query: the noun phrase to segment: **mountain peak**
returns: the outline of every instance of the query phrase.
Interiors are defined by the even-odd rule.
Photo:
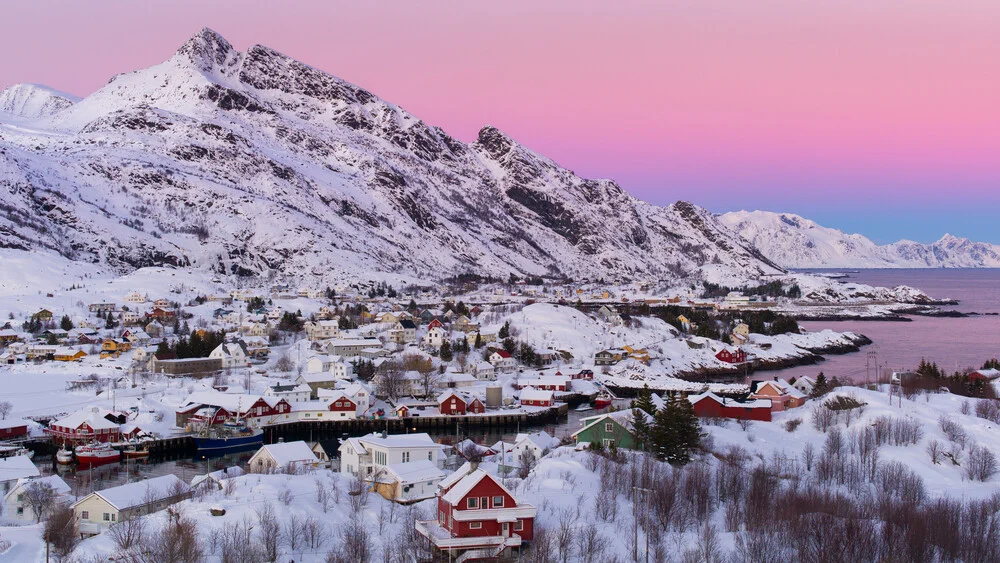
[[[509,152],[513,147],[516,144],[512,138],[497,128],[491,125],[486,125],[478,132],[477,144],[481,146],[492,159],[497,160]]]
[[[43,85],[20,83],[11,86],[0,92],[0,111],[19,117],[32,119],[51,115],[69,107],[81,99],[76,96],[58,91]]]
[[[195,34],[178,49],[175,55],[185,58],[202,71],[207,72],[226,63],[228,57],[235,51],[231,44],[217,32],[209,28],[205,27]]]

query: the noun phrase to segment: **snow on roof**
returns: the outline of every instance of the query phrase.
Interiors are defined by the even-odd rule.
[[[15,428],[23,426],[28,426],[29,423],[22,419],[14,418],[12,419],[0,420],[0,429],[8,429]]]
[[[198,475],[193,478],[191,482],[191,486],[196,486],[205,481],[210,479],[214,481],[219,482],[232,478],[241,476],[244,474],[244,470],[238,466],[234,466],[213,471],[207,474]]]
[[[384,437],[380,434],[373,433],[356,439],[367,446],[368,444],[389,448],[408,448],[437,446],[438,444],[426,433],[417,433],[389,435]]]
[[[59,426],[69,428],[77,428],[86,422],[93,430],[104,429],[116,429],[120,426],[104,417],[111,412],[106,409],[102,409],[98,407],[93,407],[79,410],[61,419],[51,422],[50,425]]]
[[[571,382],[571,377],[567,376],[539,376],[532,378],[522,378],[518,380],[518,384],[526,386],[531,385],[551,385],[558,386],[567,385],[570,380]]]
[[[610,418],[625,428],[631,431],[633,429],[634,415],[634,411],[638,410],[643,413],[646,417],[647,424],[651,425],[655,423],[654,417],[640,409],[626,409],[624,410],[616,411],[595,416],[588,417],[581,419],[584,427],[571,435],[575,436],[593,425]]]
[[[471,463],[467,461],[454,472],[439,483],[440,489],[447,490],[464,477],[473,471],[473,468]]]
[[[504,492],[513,497],[513,494],[501,483],[495,479],[482,469],[477,469],[463,477],[441,498],[447,503],[453,506],[457,504],[481,481],[485,478],[493,480]]]
[[[162,476],[106,489],[93,493],[102,498],[116,509],[121,510],[144,505],[151,501],[161,500],[172,496],[176,490],[185,493],[190,492],[190,486],[183,482],[175,474],[168,474]],[[78,504],[91,495],[75,503]]]
[[[688,399],[692,404],[696,404],[702,400],[707,399],[713,400],[720,404],[725,406],[749,408],[765,408],[770,409],[772,405],[771,399],[761,399],[742,401],[724,398],[710,392],[706,392],[698,395],[689,395]]]
[[[15,492],[19,487],[28,485],[32,483],[36,483],[40,485],[46,485],[52,489],[55,494],[60,495],[69,494],[72,489],[59,475],[51,475],[50,476],[25,478],[19,479],[17,482],[5,496],[9,496]]]
[[[542,390],[531,387],[528,387],[520,391],[519,399],[522,401],[527,400],[551,400],[554,396],[554,392],[550,390]]]
[[[22,455],[4,458],[0,458],[0,482],[6,482],[28,477],[38,477],[40,473],[38,469],[27,456]]]
[[[225,393],[214,390],[197,391],[189,395],[187,401],[187,405],[196,404],[201,404],[224,408],[228,412],[233,413],[246,411],[248,409],[261,398],[261,396],[238,393]]]
[[[555,438],[544,431],[541,431],[536,433],[520,433],[516,435],[514,442],[515,444],[519,444],[524,440],[530,441],[540,448],[543,449],[558,447],[560,443],[559,439]]]
[[[319,460],[306,442],[302,441],[295,441],[293,442],[279,443],[266,445],[262,447],[254,457],[258,456],[262,451],[268,453],[278,467],[284,467],[291,464],[305,462],[314,462]]]
[[[444,478],[444,474],[433,461],[427,460],[419,460],[410,462],[386,465],[386,470],[399,482],[405,484],[429,481],[435,481]]]

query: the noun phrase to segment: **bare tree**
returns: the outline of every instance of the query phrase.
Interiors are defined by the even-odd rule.
[[[316,494],[316,501],[321,507],[324,513],[328,512],[331,502],[330,495],[324,480],[318,477],[316,477],[314,481]]]
[[[60,561],[69,556],[79,541],[77,522],[74,512],[69,506],[59,505],[51,511],[43,532],[43,538],[52,548],[52,553],[56,560]]]
[[[967,478],[974,481],[987,481],[998,472],[998,462],[996,457],[991,450],[973,444],[969,449],[965,470]]]
[[[145,519],[136,515],[131,516],[126,516],[110,526],[108,532],[117,547],[121,550],[128,550],[145,541],[146,523]]]
[[[424,397],[427,398],[432,397],[437,394],[440,382],[440,376],[436,371],[430,370],[428,371],[420,371],[420,376],[419,383]]]
[[[391,368],[379,375],[376,382],[376,393],[381,397],[394,401],[404,394],[405,388],[405,379],[402,371],[395,368]]]
[[[196,523],[192,520],[182,517],[180,513],[171,508],[168,512],[168,525],[158,533],[151,536],[145,551],[149,556],[149,563],[201,563],[204,559],[204,550],[201,544]]]
[[[299,516],[293,513],[286,520],[283,536],[286,544],[291,552],[295,552],[301,550],[305,544],[305,530],[303,521]]]
[[[320,520],[313,516],[308,516],[302,526],[304,543],[309,549],[314,551],[319,549],[325,543],[327,531],[326,526]]]
[[[522,479],[526,479],[537,462],[534,452],[530,449],[526,448],[519,456],[518,461],[519,465],[518,472],[518,476]]]
[[[260,544],[254,540],[253,524],[249,517],[245,517],[240,523],[228,523],[223,526],[220,553],[221,563],[264,563],[267,559]]]
[[[257,517],[261,541],[263,547],[264,553],[268,560],[272,561],[276,560],[281,529],[280,524],[275,514],[273,506],[270,502],[266,502],[256,508],[255,511]]]
[[[936,440],[933,439],[928,442],[927,451],[931,459],[932,463],[937,464],[939,463],[941,455],[941,448],[940,443]]]
[[[12,411],[13,405],[10,401],[2,401],[0,404],[0,420],[4,420],[9,416]]]
[[[567,563],[572,554],[573,542],[575,535],[574,528],[575,518],[572,510],[568,509],[560,511],[558,523],[555,533],[554,541],[558,550],[562,563]]]
[[[31,509],[37,523],[44,519],[55,506],[57,495],[53,487],[45,483],[34,481],[26,486],[23,491],[23,501],[26,506]]]
[[[592,522],[583,526],[578,532],[576,539],[577,550],[580,555],[581,559],[584,563],[593,563],[596,561],[603,561],[603,556],[608,546],[608,539],[600,533],[596,525]]]
[[[294,498],[294,496],[291,491],[288,487],[283,487],[279,493],[277,498],[281,502],[286,506],[289,506]]]
[[[350,520],[340,531],[341,544],[338,548],[330,552],[327,557],[327,563],[368,563],[372,561],[374,549],[371,536],[366,527],[358,518]]]

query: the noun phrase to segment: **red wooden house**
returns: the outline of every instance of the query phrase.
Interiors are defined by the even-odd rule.
[[[519,397],[519,401],[522,406],[540,406],[551,407],[555,405],[555,397],[553,391],[536,389],[532,387],[528,387],[520,391]]]
[[[14,439],[26,437],[28,433],[28,425],[26,421],[19,419],[10,419],[8,420],[0,420],[0,440]]]
[[[329,410],[336,413],[343,413],[346,415],[356,416],[358,406],[359,405],[342,392],[329,399]]]
[[[435,317],[427,326],[428,331],[429,330],[433,328],[443,328],[443,324],[439,319]]]
[[[91,409],[84,409],[57,420],[50,422],[49,427],[44,431],[53,437],[53,441],[58,444],[81,444],[93,441],[106,442],[120,441],[120,423],[111,419],[117,417],[113,412],[95,407]]]
[[[448,415],[481,414],[485,412],[485,406],[477,397],[473,397],[453,391],[446,391],[438,396],[439,411],[443,414]]]
[[[772,407],[770,399],[761,399],[741,401],[716,395],[710,392],[698,395],[692,395],[688,397],[692,404],[694,412],[698,417],[719,418],[729,418],[747,420],[771,421],[771,411]]]
[[[465,463],[458,471],[439,484],[437,520],[416,521],[416,530],[430,541],[436,548],[462,560],[494,558],[501,557],[509,548],[520,548],[522,541],[531,541],[533,537],[533,527],[537,509],[532,505],[518,502],[511,492],[491,475],[470,463]]]
[[[175,312],[163,309],[158,307],[154,307],[152,311],[146,314],[146,320],[153,319],[164,321],[171,321],[175,318],[176,314]]]
[[[741,349],[737,348],[732,350],[728,349],[724,349],[716,354],[716,358],[724,362],[733,364],[747,362],[747,353]]]
[[[593,380],[594,376],[593,370],[585,369],[575,374],[571,374],[571,378],[574,380],[582,379],[585,380]],[[557,371],[557,375],[561,375]]]

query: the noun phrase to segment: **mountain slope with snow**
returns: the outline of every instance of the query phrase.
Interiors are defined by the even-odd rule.
[[[204,267],[223,274],[357,280],[381,272],[432,280],[466,272],[504,276],[510,273],[572,277],[578,279],[705,278],[736,283],[781,270],[705,210],[682,201],[662,208],[638,201],[612,181],[583,179],[523,146],[494,127],[484,127],[473,144],[463,143],[365,90],[257,44],[240,53],[214,31],[204,29],[189,40],[167,62],[142,70],[118,75],[94,94],[57,112],[34,119],[29,127],[0,127],[0,247],[52,249],[69,258],[105,264],[122,271],[158,264]]]
[[[947,234],[935,243],[927,244],[904,240],[886,245],[878,245],[861,234],[848,234],[836,229],[825,227],[795,214],[760,211],[741,211],[722,214],[719,219],[780,265],[787,268],[967,268],[1000,268],[1000,246],[972,241]]]
[[[30,119],[47,117],[66,109],[81,99],[78,97],[51,89],[45,86],[30,84],[16,84],[0,92],[0,116],[6,113],[8,117]]]

